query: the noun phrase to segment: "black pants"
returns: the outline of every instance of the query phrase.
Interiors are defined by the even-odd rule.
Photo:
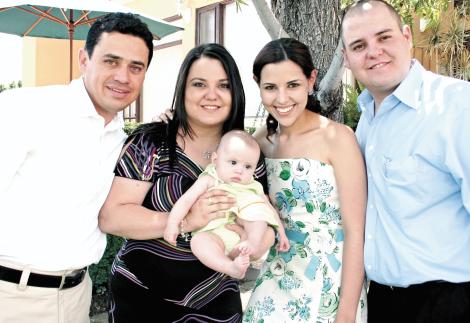
[[[368,323],[470,323],[470,282],[462,283],[452,283],[440,281],[427,282],[422,284],[411,285],[406,288],[391,287],[379,284],[371,281],[368,294]]]

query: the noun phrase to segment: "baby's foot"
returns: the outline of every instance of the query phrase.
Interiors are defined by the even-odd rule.
[[[245,253],[241,252],[232,262],[232,264],[228,274],[232,277],[238,279],[243,279],[245,275],[247,270],[250,263],[249,255]]]
[[[251,255],[252,254],[254,250],[250,243],[246,240],[244,241],[239,243],[237,247],[241,254]]]

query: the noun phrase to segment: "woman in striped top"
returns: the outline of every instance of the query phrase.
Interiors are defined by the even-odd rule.
[[[242,311],[238,285],[236,280],[208,268],[198,261],[189,248],[190,232],[203,227],[211,220],[224,215],[224,211],[233,206],[234,200],[222,191],[211,190],[200,197],[180,226],[181,233],[175,247],[162,239],[168,214],[176,200],[191,186],[210,161],[210,155],[216,148],[222,135],[231,129],[243,129],[245,98],[237,66],[225,48],[216,44],[206,44],[197,47],[189,52],[182,64],[177,81],[173,103],[174,117],[168,125],[153,123],[142,126],[129,137],[115,171],[116,176],[109,195],[100,213],[99,224],[104,232],[127,237],[112,266],[110,322],[240,322]],[[266,189],[265,166],[261,161],[256,170],[257,180],[263,182]],[[274,237],[271,229],[265,238],[266,244]]]

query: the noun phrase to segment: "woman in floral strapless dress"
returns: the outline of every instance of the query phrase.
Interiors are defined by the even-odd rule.
[[[243,322],[270,323],[283,322],[311,322],[318,323],[367,322],[367,308],[364,284],[363,243],[366,196],[366,184],[364,164],[353,132],[347,127],[319,115],[319,109],[310,93],[314,86],[316,75],[308,49],[305,45],[293,39],[280,39],[268,43],[256,57],[253,69],[254,77],[259,86],[263,103],[270,114],[267,121],[267,128],[254,133],[266,157],[270,200],[281,215],[292,248],[287,252],[278,252],[276,246],[272,247],[262,267],[243,317]]]

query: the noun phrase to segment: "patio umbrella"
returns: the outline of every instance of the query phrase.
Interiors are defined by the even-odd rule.
[[[117,3],[105,0],[29,0],[24,1],[18,0],[0,0],[0,32],[22,36],[52,38],[57,39],[70,39],[69,51],[70,61],[70,80],[72,77],[73,40],[85,40],[89,29],[93,22],[102,16],[109,13],[116,12],[133,13],[138,15],[141,20],[147,24],[155,39],[159,39],[169,34],[182,30],[182,28],[161,20],[149,16]]]

